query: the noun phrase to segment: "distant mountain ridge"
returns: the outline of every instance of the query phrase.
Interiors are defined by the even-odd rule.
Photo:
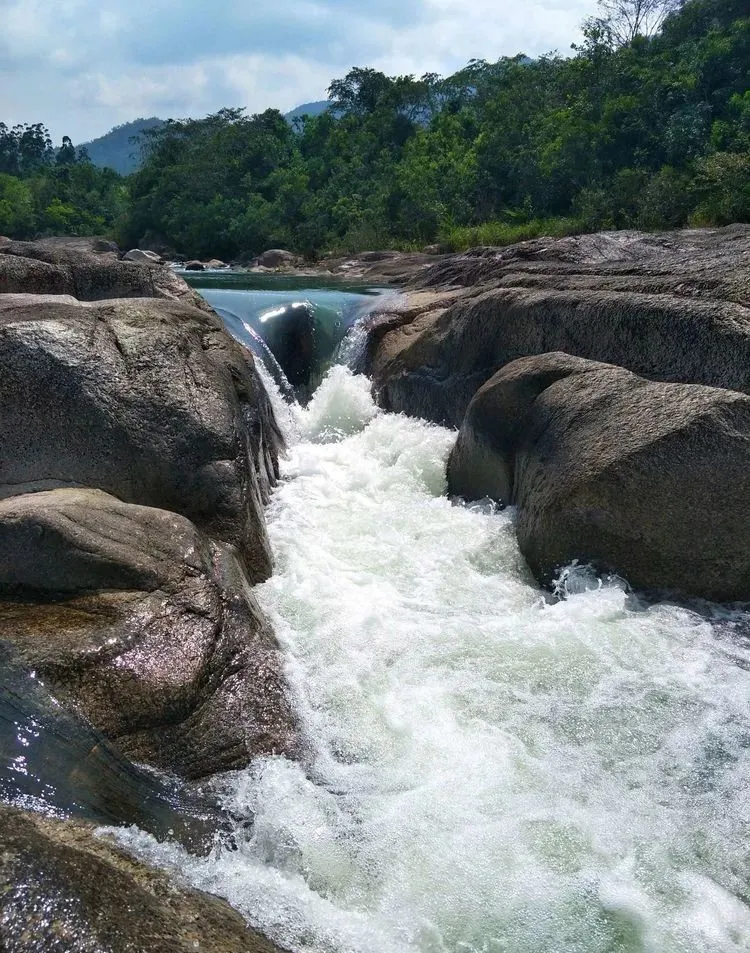
[[[131,141],[133,137],[137,137],[147,130],[159,127],[166,121],[155,116],[149,118],[140,118],[113,128],[110,132],[90,142],[83,143],[93,164],[100,167],[111,167],[124,176],[137,170],[141,163],[139,145]]]
[[[285,118],[290,122],[305,115],[314,116],[318,116],[330,108],[330,102],[326,100],[307,103],[296,108],[285,114]]]
[[[100,167],[111,167],[124,176],[134,172],[142,165],[139,145],[131,141],[134,137],[138,137],[145,131],[156,128],[164,124],[165,120],[155,117],[137,119],[113,128],[110,132],[89,142],[83,143],[93,164]],[[326,111],[331,104],[327,101],[318,101],[304,104],[288,112],[285,117],[290,123],[304,115],[317,116]]]

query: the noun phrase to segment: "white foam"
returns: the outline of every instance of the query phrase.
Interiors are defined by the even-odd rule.
[[[444,498],[444,462],[455,435],[422,422],[376,412],[366,381],[336,367],[300,419],[301,440],[292,449],[268,516],[278,572],[257,591],[290,657],[289,670],[313,753],[309,771],[280,759],[267,759],[228,780],[227,797],[235,810],[256,821],[239,850],[197,860],[132,833],[129,842],[152,858],[178,866],[195,885],[221,894],[277,940],[299,951],[397,951],[476,953],[735,953],[750,949],[750,838],[750,649],[730,628],[749,625],[746,617],[713,620],[674,605],[639,606],[616,579],[601,587],[579,570],[566,577],[567,600],[554,602],[536,589],[517,550],[511,515],[487,506],[457,507]]]

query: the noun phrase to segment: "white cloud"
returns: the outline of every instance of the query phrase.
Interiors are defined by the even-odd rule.
[[[200,116],[224,106],[246,106],[251,112],[274,106],[285,110],[306,101],[323,98],[329,82],[355,65],[371,65],[390,73],[452,72],[474,57],[492,60],[521,51],[533,55],[557,49],[564,53],[579,36],[579,23],[594,8],[594,0],[473,0],[371,0],[278,0],[260,5],[250,0],[214,0],[207,10],[204,0],[183,0],[177,9],[172,0],[0,0],[0,81],[3,91],[0,119],[6,122],[43,121],[57,139],[68,133],[77,143],[139,116]]]

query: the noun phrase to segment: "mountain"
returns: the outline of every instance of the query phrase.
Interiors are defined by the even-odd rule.
[[[143,131],[163,125],[164,121],[154,116],[146,119],[140,118],[128,123],[115,127],[108,133],[90,142],[82,144],[86,149],[93,164],[100,167],[109,166],[125,176],[134,171],[140,166],[139,144],[130,141],[134,137],[139,136]]]
[[[143,131],[164,125],[165,120],[155,117],[145,119],[141,118],[114,128],[103,136],[81,145],[85,147],[93,164],[100,167],[110,166],[124,176],[137,170],[141,163],[139,145],[130,139],[139,136]],[[327,100],[304,104],[287,113],[285,117],[289,123],[304,115],[318,116],[331,106]]]
[[[330,106],[330,102],[326,101],[319,101],[304,104],[296,108],[285,114],[285,118],[290,122],[304,115],[315,116],[319,115],[326,111]]]

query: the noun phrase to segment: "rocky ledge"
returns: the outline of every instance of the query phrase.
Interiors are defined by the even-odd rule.
[[[229,905],[215,897],[177,885],[165,875],[141,865],[108,840],[95,836],[93,828],[85,823],[47,819],[0,805],[0,946],[5,953],[48,953],[52,951],[106,951],[113,953],[279,953],[279,949],[251,929]]]
[[[750,601],[750,565],[747,544],[750,528],[750,386],[750,226],[650,235],[628,232],[531,241],[504,249],[484,248],[444,259],[408,280],[404,294],[371,319],[364,367],[372,376],[381,406],[461,429],[447,472],[451,491],[470,500],[488,496],[517,507],[520,545],[537,577],[547,583],[574,558],[623,575],[636,587],[729,601]]]
[[[263,509],[277,477],[282,438],[252,356],[228,335],[218,317],[169,268],[150,262],[124,262],[106,242],[50,240],[32,243],[0,242],[0,732],[0,800],[115,824],[136,822],[157,835],[172,831],[186,843],[205,843],[223,822],[218,809],[201,801],[188,782],[246,765],[259,754],[299,755],[300,741],[279,647],[251,589],[273,571]],[[62,950],[104,944],[109,949],[272,949],[220,902],[182,891],[96,841],[89,830],[71,821],[51,822],[0,807],[0,857],[7,889],[0,892],[0,947],[19,953],[51,948],[50,931],[70,931],[54,943]],[[166,778],[142,771],[140,764],[168,773]],[[186,804],[196,823],[178,810]]]

